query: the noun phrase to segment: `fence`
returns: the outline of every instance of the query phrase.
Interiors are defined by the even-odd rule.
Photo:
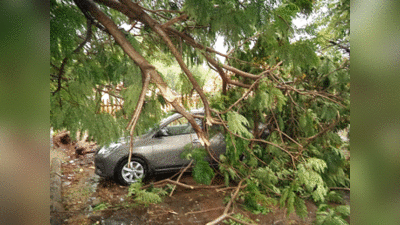
[[[104,112],[108,113],[114,116],[117,111],[122,109],[123,105],[123,103],[119,102],[115,103],[111,103],[109,99],[106,99],[106,100],[102,102],[101,107],[101,111]]]

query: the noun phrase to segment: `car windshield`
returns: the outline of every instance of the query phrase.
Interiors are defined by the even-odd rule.
[[[159,124],[154,125],[153,127],[149,128],[148,129],[146,132],[147,134],[152,132],[158,129],[159,128]]]

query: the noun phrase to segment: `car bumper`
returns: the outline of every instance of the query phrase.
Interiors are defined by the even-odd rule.
[[[113,176],[113,167],[116,165],[112,166],[110,163],[110,161],[107,156],[101,155],[96,153],[94,160],[95,166],[95,174],[96,174],[102,177],[108,177],[112,178]]]

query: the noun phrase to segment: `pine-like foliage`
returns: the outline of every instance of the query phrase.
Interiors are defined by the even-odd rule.
[[[228,112],[227,114],[227,118],[229,129],[233,132],[237,134],[240,134],[247,137],[251,137],[252,136],[250,132],[247,130],[246,126],[250,125],[249,124],[249,123],[245,117],[235,112]]]
[[[235,214],[231,216],[237,219],[245,222],[246,222],[250,224],[256,224],[256,222],[252,220],[252,219],[245,216],[239,213],[237,214]],[[241,225],[242,223],[237,222],[231,219],[228,219],[223,221],[224,224],[235,225]]]
[[[190,144],[186,146],[185,147],[185,151],[181,154],[181,158],[182,158],[195,161],[194,162],[194,167],[192,171],[193,177],[194,178],[196,182],[209,185],[211,181],[215,174],[213,170],[205,159],[206,159],[207,153],[204,149],[200,148],[192,148],[191,144]]]
[[[350,208],[347,204],[347,206],[342,205],[335,208],[325,204],[321,204],[318,208],[316,222],[315,220],[315,224],[320,225],[327,224],[340,225],[344,225],[348,224],[346,220],[345,220],[350,214]]]
[[[150,204],[154,204],[162,202],[162,197],[168,194],[164,189],[160,188],[150,188],[147,190],[141,189],[142,185],[142,182],[136,182],[132,184],[131,184],[128,190],[127,198],[133,196],[135,201],[137,203],[145,205],[146,207],[150,205]]]

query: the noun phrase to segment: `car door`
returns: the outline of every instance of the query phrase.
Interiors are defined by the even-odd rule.
[[[226,150],[225,136],[224,135],[225,131],[222,125],[214,125],[210,127],[209,126],[208,135],[209,133],[210,148],[210,152],[213,156],[215,158],[219,160],[219,156],[222,154],[225,154]],[[214,163],[212,159],[208,155],[207,159],[209,162]]]
[[[193,129],[185,117],[181,117],[161,128],[164,134],[154,138],[158,139],[153,146],[153,164],[156,170],[161,170],[170,168],[179,167],[189,163],[189,161],[180,157],[181,154],[184,150],[186,145],[193,143],[197,137]]]

